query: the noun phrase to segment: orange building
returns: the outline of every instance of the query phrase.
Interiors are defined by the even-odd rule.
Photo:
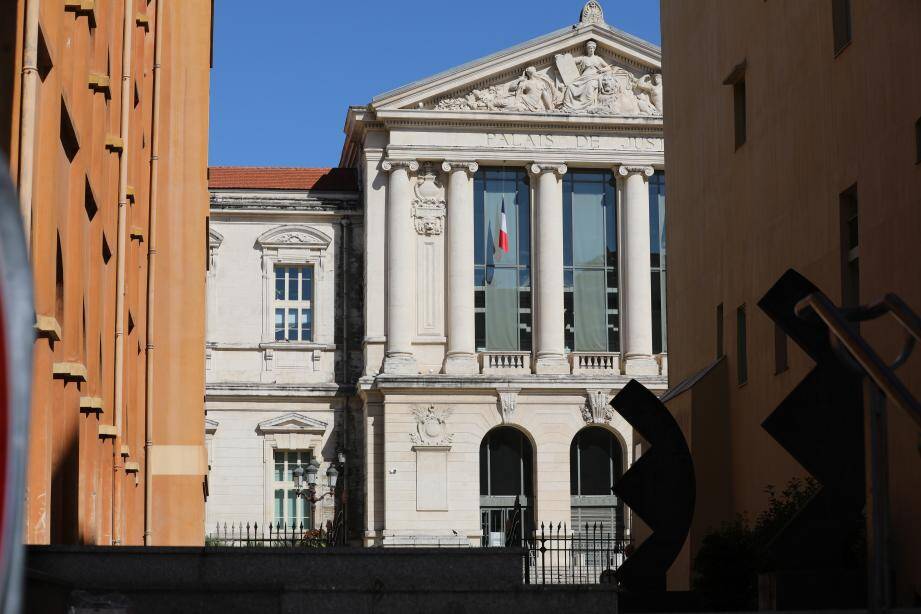
[[[133,544],[175,545],[202,543],[206,464],[203,427],[205,270],[207,265],[207,151],[212,3],[208,0],[13,0],[0,5],[0,145],[19,193],[35,277],[36,338],[26,500],[25,535],[26,543]]]
[[[668,266],[669,408],[686,432],[697,471],[697,506],[688,545],[669,575],[671,588],[686,588],[692,578],[694,557],[707,533],[739,513],[758,514],[768,506],[767,485],[779,488],[806,472],[761,425],[816,364],[778,329],[757,303],[788,268],[793,268],[817,285],[836,305],[870,304],[890,292],[899,295],[915,313],[921,311],[921,42],[921,3],[860,0],[799,1],[671,0],[662,3],[663,69],[665,84],[665,138],[668,163]],[[892,603],[908,605],[921,600],[921,431],[907,412],[888,402],[890,561],[894,581]],[[860,333],[887,362],[898,355],[906,334],[890,317],[860,324]],[[921,358],[917,353],[896,372],[916,399],[921,397]],[[811,440],[816,451],[828,450],[827,432],[796,433]]]

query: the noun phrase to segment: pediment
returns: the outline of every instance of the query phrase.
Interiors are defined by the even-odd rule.
[[[626,116],[660,118],[662,107],[661,55],[660,48],[607,25],[597,2],[589,1],[578,24],[505,50],[376,97],[371,103],[379,118],[386,118],[389,113],[403,118],[413,113],[503,113],[521,115]],[[591,41],[595,49],[588,50]]]
[[[325,250],[330,244],[332,240],[328,235],[312,227],[303,225],[284,225],[270,230],[262,234],[257,240],[257,244],[263,247],[298,247]]]
[[[258,430],[264,433],[300,433],[315,432],[324,433],[327,427],[327,423],[298,413],[291,413],[258,423]]]

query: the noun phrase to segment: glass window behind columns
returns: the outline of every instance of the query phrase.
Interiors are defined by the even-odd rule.
[[[657,171],[649,180],[651,271],[652,322],[653,354],[667,353],[666,322],[666,264],[665,209],[665,176],[664,171]]]
[[[531,304],[531,238],[529,178],[524,169],[495,167],[481,168],[474,177],[475,330],[477,351],[530,351],[532,335]],[[506,225],[508,236],[508,251],[501,249],[499,242],[503,203],[505,208]]]
[[[570,351],[598,352],[619,351],[619,315],[616,202],[614,178],[612,172],[575,170],[566,174],[563,181],[564,297],[565,346]]]

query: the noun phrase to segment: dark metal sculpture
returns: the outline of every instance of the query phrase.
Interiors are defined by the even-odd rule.
[[[631,380],[610,403],[616,411],[648,442],[650,446],[614,485],[613,492],[650,527],[652,533],[626,560],[616,573],[616,579],[624,590],[634,592],[664,592],[666,588],[666,572],[678,555],[688,535],[695,505],[696,485],[692,458],[685,439],[677,423],[662,402],[639,382]]]
[[[816,365],[764,421],[761,426],[810,474],[820,483],[821,488],[795,518],[781,532],[770,545],[769,557],[775,570],[837,568],[853,551],[854,531],[861,526],[865,501],[864,440],[861,376],[842,362],[832,346],[827,326],[817,317],[801,318],[796,313],[796,305],[819,289],[797,272],[789,269],[758,303],[759,307],[799,346],[815,361]]]

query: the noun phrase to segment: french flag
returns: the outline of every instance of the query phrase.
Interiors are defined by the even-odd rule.
[[[498,248],[504,252],[509,253],[509,239],[505,206],[503,198],[501,208],[501,216],[498,243]]]

